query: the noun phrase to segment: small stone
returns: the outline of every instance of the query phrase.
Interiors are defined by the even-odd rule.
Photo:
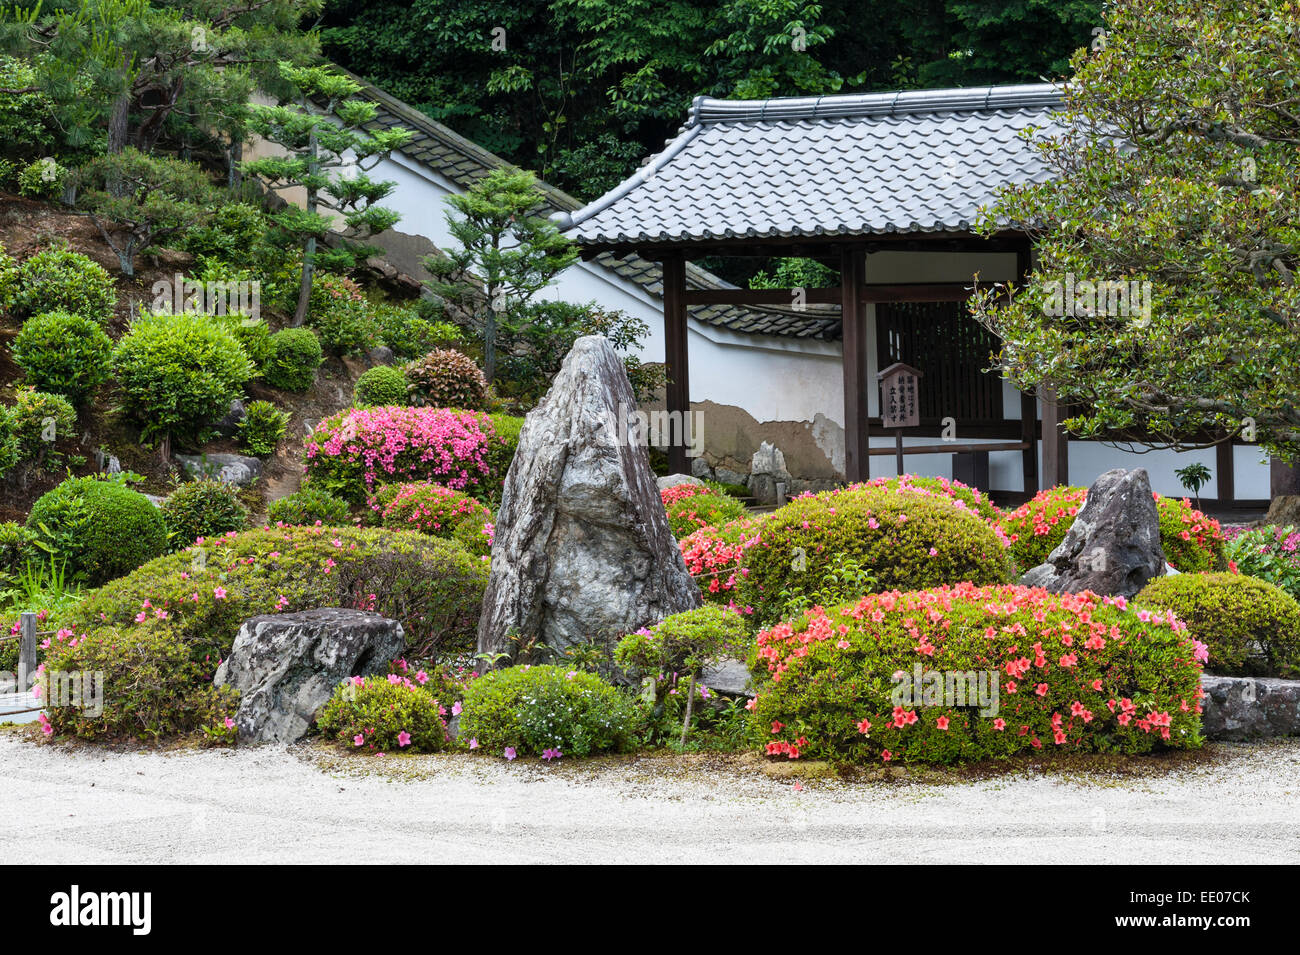
[[[659,490],[662,491],[668,488],[684,484],[703,485],[702,481],[694,476],[679,473],[659,477],[655,480]]]
[[[230,403],[227,414],[213,425],[214,429],[224,436],[231,437],[237,434],[239,426],[246,416],[246,409],[244,403],[239,399],[234,399]]]
[[[367,356],[370,362],[374,365],[392,365],[396,360],[396,356],[392,349],[384,345],[379,345],[370,349]]]
[[[712,662],[704,668],[699,682],[720,695],[735,698],[753,698],[756,694],[753,686],[751,673],[745,663],[736,659],[722,659]]]
[[[1268,737],[1300,735],[1300,680],[1220,676],[1203,673],[1201,680],[1205,696],[1203,700],[1202,732],[1207,739],[1237,741]]]
[[[706,459],[702,456],[697,456],[690,459],[691,473],[693,476],[704,480],[710,480],[714,479],[714,474]]]

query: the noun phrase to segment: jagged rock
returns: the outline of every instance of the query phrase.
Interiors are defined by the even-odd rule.
[[[556,650],[591,641],[611,642],[669,615],[698,607],[702,601],[670,530],[644,446],[636,438],[636,403],[622,363],[605,337],[585,335],[576,341],[545,398],[527,417],[505,484],[495,529],[491,568],[478,634],[478,650],[483,653],[510,652],[516,645],[511,636],[540,641]]]
[[[684,484],[702,485],[703,483],[699,478],[689,475],[679,473],[658,477],[656,480],[657,489],[661,491],[668,488]]]
[[[337,685],[349,677],[385,673],[390,661],[400,654],[406,644],[401,623],[367,611],[328,608],[290,614],[255,616],[240,627],[230,655],[219,667],[214,678],[215,685],[230,685],[242,693],[236,718],[241,742],[286,743],[302,737],[312,725],[317,710],[326,702]]]
[[[744,486],[748,485],[750,475],[748,474],[720,467],[715,469],[715,477],[717,481],[724,483]]]
[[[176,460],[191,478],[210,477],[225,483],[241,486],[251,483],[261,475],[262,463],[259,458],[229,453],[217,453],[204,455],[176,455]]]
[[[770,442],[764,441],[753,455],[748,485],[755,499],[762,503],[775,503],[790,488],[791,476],[787,470],[783,452]]]
[[[1166,562],[1160,539],[1158,514],[1145,468],[1131,470],[1115,469],[1102,474],[1089,489],[1085,502],[1062,543],[1049,554],[1046,562],[1028,571],[1021,580],[1025,585],[1043,587],[1053,593],[1092,591],[1100,595],[1135,596],[1151,578],[1163,574]]]
[[[1244,740],[1263,737],[1300,735],[1300,681],[1274,678],[1231,677],[1203,674],[1201,680],[1204,691],[1202,722],[1203,734],[1207,739],[1230,740]]]
[[[246,416],[246,409],[244,403],[239,399],[233,399],[230,403],[227,414],[212,426],[219,433],[228,437],[233,436],[237,433],[240,424]]]

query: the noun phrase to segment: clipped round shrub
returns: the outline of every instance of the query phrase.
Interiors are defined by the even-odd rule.
[[[20,265],[17,278],[14,306],[17,313],[24,316],[44,312],[62,311],[73,313],[103,324],[111,319],[116,301],[114,283],[106,270],[88,257],[64,247],[52,247],[33,255]]]
[[[953,506],[949,499],[902,489],[869,488],[823,492],[798,498],[768,515],[745,552],[740,591],[744,602],[754,608],[757,621],[766,624],[778,618],[790,600],[818,592],[830,571],[840,572],[849,561],[854,572],[866,572],[875,578],[878,589],[916,589],[966,581],[979,584],[1007,582],[1011,572],[1004,547],[993,530],[974,513]]]
[[[60,685],[66,681],[64,674],[102,674],[101,698],[103,712],[97,713],[72,705],[49,705],[45,732],[103,741],[134,740],[151,741],[185,735],[210,726],[225,729],[226,720],[233,720],[238,704],[238,693],[228,686],[218,687],[211,684],[215,661],[196,660],[179,634],[157,619],[131,628],[104,626],[86,632],[62,629],[50,641],[41,682],[43,700],[60,700]]]
[[[1172,611],[1187,627],[1188,635],[1208,646],[1207,671],[1218,674],[1244,676],[1300,677],[1300,604],[1288,593],[1265,581],[1242,575],[1218,572],[1167,576],[1154,579],[1133,599],[1132,606],[1161,613]]]
[[[492,419],[486,414],[438,408],[385,407],[348,409],[318,424],[306,446],[307,472],[313,482],[353,503],[363,503],[381,484],[432,481],[479,496],[488,496],[494,489],[491,456],[494,434]]]
[[[382,526],[402,530],[414,530],[431,536],[448,538],[458,541],[471,553],[484,556],[490,552],[491,511],[480,502],[462,492],[434,483],[418,482],[387,486],[371,500],[369,506],[377,515]]]
[[[407,403],[406,379],[401,370],[391,366],[379,365],[364,372],[359,378],[354,389],[354,404],[358,406],[401,406]]]
[[[24,372],[28,381],[39,391],[64,396],[77,405],[83,404],[88,396],[107,378],[113,345],[99,323],[83,316],[65,312],[45,312],[28,319],[12,343],[12,359]]]
[[[747,543],[757,536],[758,519],[743,518],[717,527],[704,527],[677,541],[690,575],[697,581],[705,600],[738,609],[743,613],[752,613],[752,608],[735,606],[740,579],[743,575],[742,564]]]
[[[117,343],[112,367],[121,387],[123,405],[141,426],[144,437],[177,435],[188,441],[199,441],[210,425],[228,413],[230,402],[241,395],[244,384],[254,376],[253,366],[241,345],[224,324],[200,313],[144,314],[133,322],[128,333]]]
[[[439,349],[409,363],[404,370],[412,405],[427,407],[478,410],[485,408],[489,399],[487,382],[482,372],[470,357],[454,349]]]
[[[457,738],[476,740],[479,748],[500,754],[510,747],[520,755],[539,755],[551,751],[578,756],[623,749],[630,743],[637,716],[632,701],[613,686],[593,674],[552,666],[521,666],[492,671],[470,683],[466,689]]]
[[[1046,562],[1047,557],[1064,539],[1086,499],[1087,488],[1059,486],[1039,492],[1033,499],[1001,517],[1000,528],[1009,541],[1012,558],[1022,571]],[[1224,539],[1218,522],[1192,507],[1189,501],[1155,495],[1163,550],[1169,563],[1183,573],[1226,569]]]
[[[233,531],[242,531],[247,525],[249,516],[248,511],[239,498],[237,489],[231,485],[211,479],[199,479],[182,484],[168,495],[160,507],[169,533],[172,550],[187,547],[199,538],[215,537]]]
[[[266,382],[273,387],[299,393],[308,391],[315,382],[316,371],[324,358],[320,341],[309,328],[289,328],[277,332],[270,336],[271,353],[263,369],[263,376]]]
[[[317,726],[323,734],[355,750],[390,752],[408,749],[419,752],[434,752],[444,748],[447,742],[447,730],[442,715],[446,710],[431,692],[409,678],[395,676],[354,677],[339,685],[318,713]]]
[[[237,436],[241,448],[250,454],[258,456],[266,456],[274,453],[285,433],[290,419],[289,413],[279,410],[273,403],[263,400],[254,400],[246,406],[244,418],[240,421],[237,430]]]
[[[126,574],[163,553],[167,547],[167,528],[161,512],[148,498],[116,481],[85,477],[67,479],[40,497],[33,506],[27,521],[28,528],[39,535],[58,560],[65,561],[68,574],[97,585]]]
[[[225,323],[233,335],[244,349],[258,374],[264,374],[264,370],[274,353],[274,349],[269,325],[262,319],[236,313],[225,317]]]
[[[487,566],[455,543],[409,532],[333,527],[273,527],[232,534],[154,560],[84,597],[58,621],[78,633],[101,625],[131,628],[138,620],[159,618],[181,635],[196,660],[224,660],[243,621],[260,614],[289,613],[325,607],[368,609],[401,622],[412,654],[419,657],[446,650],[461,651],[473,645],[486,582]]]
[[[1188,748],[1200,745],[1200,649],[1177,621],[1126,611],[1123,598],[1101,598],[1091,593],[1051,595],[1037,588],[961,585],[921,591],[880,593],[832,610],[809,610],[803,617],[759,633],[751,663],[759,685],[753,712],[755,732],[763,734],[766,755],[794,759],[805,757],[860,764],[897,761],[938,763],[1003,758],[1040,749],[1077,753],[1142,753],[1158,748]]]
[[[941,477],[931,477],[906,474],[901,476],[877,478],[851,486],[855,488],[884,488],[897,491],[900,487],[919,493],[928,493],[947,498],[959,506],[973,511],[986,521],[997,520],[1001,515],[1000,510],[992,504],[987,494],[962,482]]]
[[[340,526],[350,523],[350,509],[348,503],[313,484],[307,484],[298,491],[273,501],[268,506],[268,519],[273,523],[308,526],[318,524],[329,526]]]
[[[660,490],[660,496],[666,510],[670,527],[674,537],[680,539],[701,528],[720,525],[744,517],[747,512],[743,504],[732,496],[718,493],[703,485],[684,483]]]

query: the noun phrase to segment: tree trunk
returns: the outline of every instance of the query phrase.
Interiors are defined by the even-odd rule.
[[[694,695],[696,688],[696,679],[693,672],[690,676],[687,703],[683,723],[681,739],[681,745],[684,747],[686,743],[693,716],[694,702]]]
[[[310,236],[304,244],[304,257],[300,283],[299,299],[290,325],[295,328],[304,325],[308,310],[314,267],[312,262],[317,246],[316,236]],[[308,172],[314,176],[319,170],[316,131],[314,127],[310,134],[308,150],[309,160]],[[318,207],[318,195],[315,188],[307,188],[305,206],[308,213],[314,214]]]
[[[130,100],[129,93],[123,92],[114,102],[109,121],[108,132],[108,153],[113,154],[121,152],[127,144],[128,132],[128,124]]]
[[[485,319],[484,328],[484,374],[487,384],[491,387],[494,383],[496,356],[496,312],[490,298],[488,312]]]

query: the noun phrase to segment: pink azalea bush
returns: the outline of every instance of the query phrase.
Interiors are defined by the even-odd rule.
[[[719,603],[746,614],[753,612],[751,607],[736,605],[739,583],[745,572],[742,565],[745,550],[749,543],[756,539],[759,520],[742,518],[719,526],[703,527],[680,540],[678,544],[689,572],[699,585],[704,599],[709,602]]]
[[[382,484],[430,481],[480,496],[494,492],[494,446],[498,441],[492,417],[484,413],[456,411],[443,408],[382,406],[348,409],[320,423],[306,446],[306,472],[317,485],[354,503],[361,503]]]
[[[778,624],[758,634],[751,664],[760,686],[750,709],[766,755],[786,759],[809,757],[854,763],[970,761],[1047,749],[1073,753],[1102,752],[1139,753],[1156,749],[1200,746],[1201,666],[1208,652],[1173,615],[1129,608],[1123,597],[1101,598],[1091,593],[1055,595],[1022,586],[978,586],[966,583],[918,591],[877,593],[834,609],[814,608],[795,621]],[[984,674],[985,699],[981,702],[945,694],[946,674]],[[914,695],[895,696],[898,686],[914,686]]]
[[[744,517],[747,508],[738,500],[704,485],[685,483],[662,489],[660,493],[674,537],[680,539],[701,528],[714,526]]]
[[[417,531],[432,536],[456,540],[472,553],[482,556],[490,552],[492,513],[485,505],[462,492],[426,481],[387,486],[370,499],[369,506],[384,527]]]

